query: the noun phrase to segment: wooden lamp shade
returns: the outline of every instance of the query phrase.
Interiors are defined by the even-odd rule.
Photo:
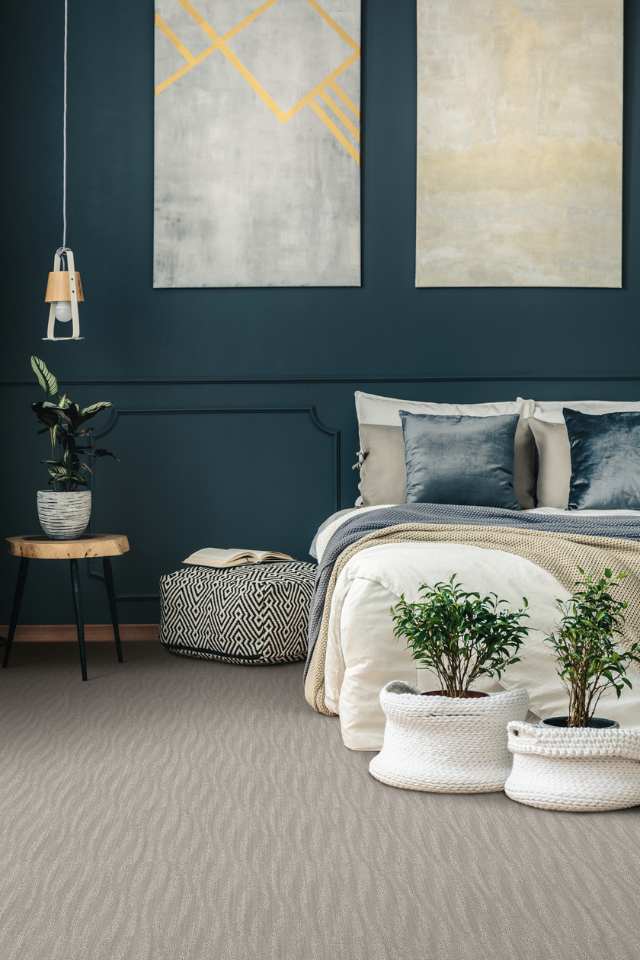
[[[71,301],[72,299],[68,271],[57,271],[49,273],[45,297],[45,302],[49,303],[63,301]],[[80,272],[75,272],[76,293],[78,302],[84,302],[84,298]]]

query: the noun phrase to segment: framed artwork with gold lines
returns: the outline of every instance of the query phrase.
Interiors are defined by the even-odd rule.
[[[416,287],[621,287],[622,271],[623,0],[418,0],[418,127]]]
[[[155,31],[154,287],[360,286],[360,0],[160,0],[156,0]]]

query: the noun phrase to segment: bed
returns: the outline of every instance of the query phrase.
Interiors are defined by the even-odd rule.
[[[360,507],[331,516],[320,528],[313,545],[319,572],[312,616],[316,622],[316,635],[312,637],[304,690],[311,705],[321,713],[338,715],[344,744],[352,750],[376,750],[381,748],[384,722],[378,699],[381,686],[394,679],[403,680],[423,689],[434,689],[434,679],[417,667],[405,646],[393,635],[391,609],[401,594],[415,601],[421,583],[435,584],[457,574],[464,587],[486,593],[495,592],[517,608],[525,595],[529,604],[529,635],[518,664],[511,666],[500,682],[484,681],[475,686],[487,691],[525,686],[530,692],[530,711],[537,717],[562,713],[566,708],[566,694],[556,674],[553,656],[543,638],[557,627],[559,614],[556,600],[569,597],[567,581],[575,567],[567,536],[575,537],[581,550],[585,540],[591,541],[591,557],[605,565],[611,562],[611,543],[617,545],[614,559],[632,574],[627,581],[633,609],[629,625],[631,635],[638,635],[636,591],[640,591],[640,511],[582,511],[580,518],[566,510],[543,508],[524,511],[518,516],[496,510],[504,537],[514,523],[535,525],[533,538],[547,537],[562,544],[556,562],[559,576],[550,571],[545,540],[538,562],[519,553],[519,540],[510,551],[508,541],[489,546],[476,533],[486,525],[486,516],[480,522],[457,524],[446,507],[439,505],[438,523],[419,521],[397,543],[397,528],[414,525],[414,515],[422,505]],[[602,699],[600,713],[625,724],[640,724],[640,679],[621,701],[611,694]],[[450,533],[440,529],[433,538],[434,528],[450,526]],[[479,521],[476,512],[469,519]]]
[[[418,668],[401,641],[394,636],[391,609],[402,593],[413,602],[422,583],[434,584],[456,574],[465,589],[497,594],[517,608],[526,596],[529,606],[529,634],[518,663],[511,666],[499,682],[484,681],[476,686],[487,691],[524,686],[529,690],[531,713],[539,717],[566,712],[566,695],[545,637],[557,628],[560,618],[557,600],[567,600],[581,567],[595,574],[608,567],[629,572],[621,588],[629,603],[623,643],[640,637],[640,402],[515,400],[488,404],[442,404],[375,396],[358,392],[355,397],[360,439],[358,506],[327,518],[311,545],[318,571],[310,621],[309,652],[305,673],[305,697],[319,713],[338,715],[344,744],[353,750],[378,750],[382,743],[384,719],[378,700],[381,687],[390,680],[403,680],[425,690],[434,688],[434,679]],[[633,671],[634,688],[618,701],[612,692],[602,699],[598,712],[626,725],[640,725],[640,675]]]

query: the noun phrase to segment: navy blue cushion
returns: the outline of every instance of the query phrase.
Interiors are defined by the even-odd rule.
[[[432,415],[416,414],[400,411],[405,447],[406,481],[406,502],[425,502],[498,507],[516,510],[520,509],[513,485],[514,439],[519,418],[517,414],[482,417]]]
[[[582,413],[565,407],[563,413],[569,437],[572,469],[569,502],[569,509],[640,509],[640,412],[619,412],[596,415]]]

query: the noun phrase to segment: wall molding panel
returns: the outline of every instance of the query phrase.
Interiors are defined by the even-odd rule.
[[[316,527],[332,511],[356,501],[357,473],[351,470],[358,444],[353,390],[357,388],[383,394],[439,401],[479,402],[523,395],[548,399],[638,399],[640,375],[489,375],[383,375],[362,373],[345,376],[225,377],[72,378],[64,382],[85,400],[100,399],[101,387],[116,407],[97,435],[119,456],[120,464],[100,463],[95,486],[94,529],[121,528],[131,536],[133,551],[114,568],[124,621],[155,620],[158,600],[157,576],[176,567],[187,553],[204,545],[273,547],[303,558]],[[5,535],[38,530],[34,491],[45,482],[39,462],[46,454],[42,439],[32,427],[28,406],[35,385],[27,379],[1,382],[11,438],[22,437],[22,459],[31,465],[28,483],[18,474],[5,477]],[[66,622],[69,617],[69,590],[65,571],[39,576],[39,594],[27,592],[24,622]],[[98,624],[104,616],[104,592],[98,571],[90,567],[87,585],[87,619]],[[9,585],[16,576],[11,558],[0,555],[0,570]],[[1,602],[10,603],[9,589]],[[195,477],[193,491],[187,475]],[[253,470],[255,481],[246,478]]]
[[[427,375],[423,376],[362,374],[315,376],[249,377],[236,378],[230,377],[188,377],[98,378],[83,379],[65,378],[65,386],[106,386],[156,387],[161,386],[242,386],[330,385],[351,384],[355,385],[413,383],[417,384],[430,383],[444,384],[471,383],[513,383],[517,384],[591,382],[640,382],[640,375],[618,374],[568,374],[549,375],[528,373],[503,375],[463,375]],[[28,379],[15,380],[0,380],[0,389],[7,388],[34,387],[33,381]]]
[[[112,433],[121,419],[131,417],[181,416],[254,415],[289,416],[302,415],[308,417],[311,423],[316,430],[332,439],[334,484],[332,492],[336,511],[341,508],[342,441],[342,431],[328,426],[319,416],[315,406],[301,407],[276,407],[260,406],[250,407],[228,406],[216,407],[190,407],[168,408],[151,407],[143,408],[114,408],[105,427],[95,436],[96,440],[104,438]],[[156,592],[147,592],[117,593],[117,599],[121,602],[157,601],[160,595]],[[102,582],[104,578],[97,565],[89,561],[87,565],[89,577]],[[99,503],[99,496],[94,483],[94,517]]]

